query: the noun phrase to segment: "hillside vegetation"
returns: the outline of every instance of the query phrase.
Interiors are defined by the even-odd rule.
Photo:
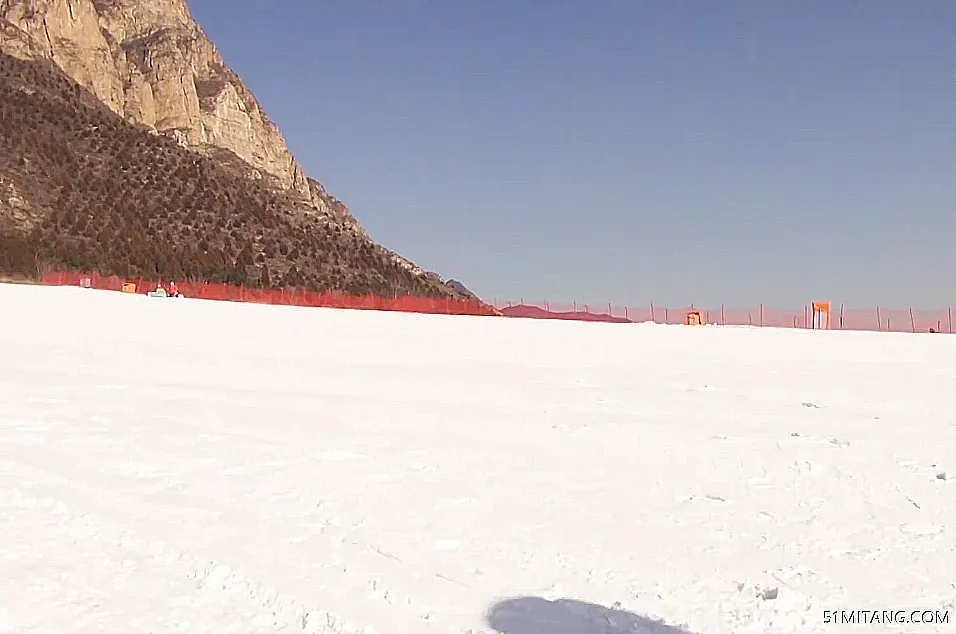
[[[0,53],[0,273],[36,275],[42,270],[83,270],[129,277],[202,279],[265,287],[287,286],[385,296],[408,293],[432,297],[460,295],[438,278],[416,269],[353,228],[315,210],[295,192],[285,192],[226,150],[208,157],[184,148],[174,139],[123,119],[48,61],[26,61]]]

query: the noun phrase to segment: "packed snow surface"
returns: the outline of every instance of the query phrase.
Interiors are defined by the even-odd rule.
[[[363,312],[151,298],[82,289],[2,285],[0,303],[0,633],[307,633],[716,634],[847,632],[944,632],[956,629],[956,336],[586,323]]]

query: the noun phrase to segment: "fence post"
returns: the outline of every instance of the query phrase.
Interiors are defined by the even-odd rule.
[[[916,331],[916,327],[914,313],[912,306],[909,309],[911,328],[911,329],[914,334]]]
[[[612,305],[609,301],[608,306],[608,314],[609,316],[613,316]]]
[[[878,328],[877,330],[880,331],[882,330],[882,323],[879,306],[877,306],[876,309],[877,322]]]
[[[652,301],[650,304],[650,312],[651,320],[652,322],[656,323],[655,314],[654,304]]]
[[[726,325],[725,312],[725,307],[722,303],[720,310],[720,315],[721,325]]]
[[[839,318],[839,327],[842,331],[844,324],[844,304],[841,303]]]
[[[952,334],[953,332],[953,324],[952,311],[952,307],[948,307],[948,317],[949,333]]]
[[[627,321],[631,321],[629,319],[629,313],[628,308],[625,304],[624,311],[624,316]]]
[[[759,323],[760,327],[764,327],[764,306],[761,302],[759,309]]]

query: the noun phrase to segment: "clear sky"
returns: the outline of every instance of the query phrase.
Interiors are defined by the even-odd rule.
[[[650,1],[632,0],[391,0],[380,2],[333,0],[187,0],[195,17],[262,103],[307,171],[347,204],[375,239],[428,269],[462,281],[484,298],[628,303],[799,307],[816,298],[856,306],[937,307],[956,304],[956,3],[951,0]]]

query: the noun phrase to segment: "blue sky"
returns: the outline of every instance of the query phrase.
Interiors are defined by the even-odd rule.
[[[344,201],[375,239],[428,269],[461,280],[484,298],[629,303],[799,307],[816,298],[857,305],[940,307],[956,303],[956,126],[956,2],[904,0],[678,1],[604,0],[390,0],[382,3],[333,0],[188,0],[191,11],[231,66],[255,93],[308,173]]]

